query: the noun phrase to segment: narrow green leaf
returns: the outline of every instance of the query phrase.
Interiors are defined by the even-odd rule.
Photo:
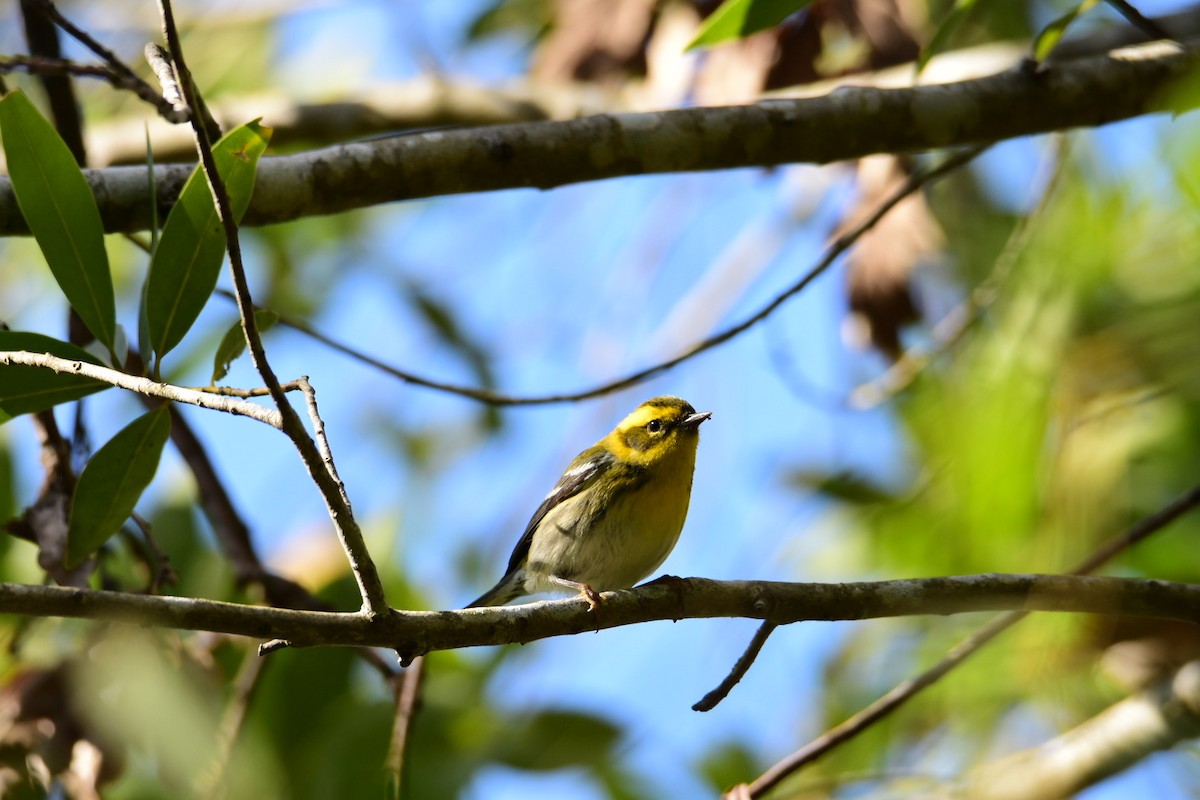
[[[725,0],[704,22],[696,36],[685,49],[690,50],[748,36],[779,24],[790,15],[810,5],[813,0]]]
[[[215,353],[211,383],[215,384],[227,375],[231,363],[242,355],[247,347],[240,320],[230,327],[223,337]],[[257,327],[260,333],[265,331],[272,327],[279,319],[279,314],[266,308],[255,311],[255,319]]]
[[[932,58],[945,51],[953,35],[970,14],[978,0],[955,0],[954,6],[942,20],[935,31],[930,41],[918,56],[917,65],[917,73],[921,72]]]
[[[111,351],[114,345],[115,319],[114,292],[103,240],[103,228],[95,198],[68,148],[56,131],[19,89],[0,99],[0,127],[10,176],[18,204],[56,280],[68,301],[98,341]]]
[[[157,249],[160,234],[159,223],[157,189],[152,144],[147,123],[145,127],[147,179],[147,186],[151,209],[150,244],[149,252],[153,254]],[[141,295],[138,312],[138,352],[144,370],[149,371],[153,357],[150,339],[149,326],[147,315],[146,295],[149,273],[142,284]]]
[[[1070,10],[1050,23],[1038,33],[1033,45],[1033,58],[1039,62],[1045,60],[1057,45],[1076,18],[1094,6],[1099,0],[1083,0]]]
[[[168,217],[151,260],[144,299],[145,313],[151,348],[159,360],[180,342],[195,321],[215,287],[226,248],[225,238],[203,171],[198,167],[189,178]],[[240,221],[249,203],[253,189],[257,162],[267,145],[272,130],[255,121],[231,131],[213,147],[217,168],[227,187],[236,221]]]
[[[72,502],[68,533],[66,566],[72,569],[106,542],[130,516],[142,494],[153,478],[170,431],[169,407],[165,404],[129,424],[94,454],[80,474]]]
[[[0,424],[22,414],[45,410],[59,404],[71,401],[107,388],[108,384],[75,374],[60,374],[46,368],[18,365],[0,365]],[[0,331],[0,351],[25,351],[35,353],[46,353],[66,359],[94,364],[100,363],[94,356],[77,346],[36,333],[13,331]]]

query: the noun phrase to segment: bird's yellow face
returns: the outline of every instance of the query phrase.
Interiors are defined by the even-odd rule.
[[[697,413],[691,405],[680,398],[663,396],[646,401],[619,423],[604,443],[618,460],[640,466],[651,466],[685,454],[694,456],[698,440],[698,426],[712,415],[708,412]]]

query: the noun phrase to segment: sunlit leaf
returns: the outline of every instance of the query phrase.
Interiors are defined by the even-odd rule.
[[[220,342],[214,355],[214,359],[211,383],[215,384],[226,376],[232,362],[238,358],[245,352],[246,344],[240,320],[232,325],[227,331]],[[264,332],[273,326],[279,319],[278,313],[267,309],[260,309],[255,312],[255,319],[257,327],[260,333]]]
[[[114,292],[103,240],[103,227],[95,198],[68,147],[51,124],[39,113],[23,92],[17,89],[0,100],[0,126],[11,180],[18,204],[58,284],[70,304],[94,336],[109,350],[113,350],[115,329]]]
[[[918,73],[924,69],[930,60],[937,55],[945,51],[951,38],[973,10],[978,0],[955,0],[954,6],[939,24],[928,44],[922,50],[918,57],[917,64]]]
[[[170,431],[169,406],[163,405],[130,423],[93,455],[80,475],[73,498],[68,532],[67,567],[73,567],[99,548],[128,519],[142,494],[153,478]]]
[[[0,365],[0,423],[22,414],[45,410],[62,403],[72,401],[107,388],[108,384],[76,374],[57,373],[47,368],[19,365]],[[69,360],[100,364],[94,356],[77,346],[36,333],[13,331],[0,331],[0,351],[24,351],[41,354],[45,353]]]
[[[1094,6],[1099,0],[1083,0],[1070,10],[1050,23],[1038,33],[1033,45],[1033,56],[1035,60],[1042,61],[1046,59],[1057,45],[1076,18]]]
[[[508,737],[497,743],[497,752],[492,755],[498,761],[525,770],[551,770],[599,763],[609,758],[620,737],[620,729],[612,723],[597,716],[566,710],[546,710],[535,714],[522,721],[512,721]]]
[[[152,257],[144,298],[146,322],[151,348],[159,360],[180,342],[195,321],[215,287],[226,248],[224,233],[203,172],[198,166],[186,183],[164,226],[161,237]],[[213,147],[218,172],[225,181],[235,219],[239,222],[248,206],[253,190],[257,163],[269,141],[271,129],[259,125],[256,121],[232,130]]]
[[[705,21],[687,49],[709,46],[726,41],[745,37],[779,24],[790,15],[809,6],[813,0],[726,0]]]
[[[495,0],[478,12],[467,28],[466,37],[468,41],[475,41],[491,35],[514,30],[527,30],[538,33],[547,29],[552,21],[553,8],[549,0]]]

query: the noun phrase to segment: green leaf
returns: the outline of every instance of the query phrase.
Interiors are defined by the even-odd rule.
[[[590,714],[563,709],[547,709],[520,720],[512,720],[508,731],[509,735],[496,743],[490,757],[497,761],[520,769],[534,771],[548,771],[577,766],[601,764],[610,759],[621,735],[620,729],[610,721]]]
[[[1096,4],[1099,0],[1083,0],[1072,9],[1050,23],[1038,33],[1033,45],[1033,58],[1038,61],[1044,61],[1050,54],[1065,34],[1067,29],[1077,17],[1086,12]]]
[[[40,411],[74,400],[107,388],[109,384],[75,374],[60,374],[46,368],[18,365],[0,365],[0,424],[22,414]],[[70,360],[100,364],[93,355],[75,345],[35,333],[12,331],[0,331],[0,351],[25,351],[35,353],[46,353]]]
[[[240,320],[230,327],[223,337],[215,353],[211,383],[215,384],[227,375],[231,363],[243,354],[246,348],[246,343]],[[279,314],[268,309],[260,309],[255,312],[255,319],[257,327],[260,333],[264,332],[273,326],[279,319]]]
[[[226,248],[225,237],[203,171],[198,167],[189,178],[168,217],[151,261],[144,299],[145,315],[151,348],[159,360],[180,342],[197,318],[215,287]],[[269,141],[271,130],[255,121],[231,131],[213,147],[218,172],[225,181],[235,220],[240,221],[248,206],[254,185],[256,166]]]
[[[696,36],[686,49],[690,50],[748,36],[757,32],[777,25],[790,15],[810,5],[813,0],[725,0],[704,22]]]
[[[954,6],[941,22],[936,30],[928,45],[922,49],[917,61],[917,73],[921,72],[932,58],[944,51],[953,35],[970,14],[978,0],[955,0]]]
[[[532,33],[538,36],[550,27],[552,20],[552,6],[545,0],[495,0],[478,12],[467,28],[466,36],[467,42],[474,42],[491,35],[515,31]]]
[[[57,282],[70,304],[92,333],[108,350],[113,351],[116,322],[114,293],[103,237],[103,228],[95,198],[67,146],[54,128],[19,89],[0,99],[0,127],[13,189],[20,208]]]
[[[93,455],[80,475],[72,501],[68,533],[66,566],[72,569],[107,541],[129,517],[142,494],[153,478],[170,431],[169,406],[165,404],[129,424]]]

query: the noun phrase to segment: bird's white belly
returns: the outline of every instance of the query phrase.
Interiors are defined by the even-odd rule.
[[[569,499],[550,512],[533,538],[527,562],[525,587],[528,592],[563,591],[563,587],[548,580],[551,571],[558,577],[587,584],[597,591],[628,588],[649,576],[662,564],[677,541],[687,513],[688,493],[682,494],[682,500],[643,497],[640,493],[656,494],[652,485],[644,485],[613,501],[600,514],[589,514],[585,506],[588,500],[586,495]],[[580,518],[597,520],[588,527],[580,523]],[[552,571],[546,565],[555,565]]]

